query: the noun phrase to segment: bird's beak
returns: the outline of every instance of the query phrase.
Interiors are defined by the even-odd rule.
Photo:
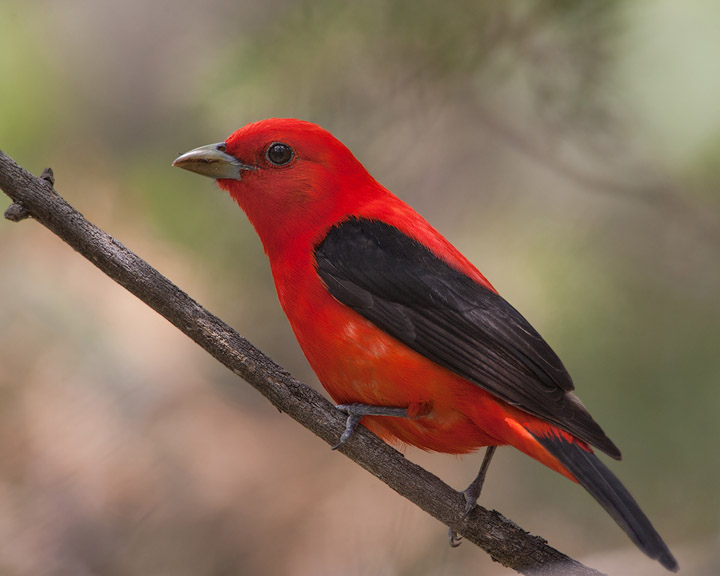
[[[256,170],[256,167],[244,164],[233,156],[225,152],[226,144],[222,142],[196,148],[179,156],[171,165],[182,168],[198,174],[217,179],[225,179],[242,180],[242,172]]]

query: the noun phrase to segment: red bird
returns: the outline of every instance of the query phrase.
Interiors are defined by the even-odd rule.
[[[318,125],[293,119],[271,119],[244,126],[222,143],[197,148],[177,158],[173,165],[214,178],[242,208],[257,231],[269,259],[280,302],[305,355],[327,391],[349,417],[341,442],[348,440],[359,421],[383,439],[443,453],[461,454],[488,446],[479,477],[465,491],[468,513],[475,505],[494,447],[509,444],[586,488],[643,552],[670,570],[677,570],[677,561],[633,498],[608,468],[593,453],[592,446],[619,460],[620,452],[573,393],[574,383],[558,357],[526,319],[498,294],[485,277],[467,259],[415,211],[377,182],[343,144]]]

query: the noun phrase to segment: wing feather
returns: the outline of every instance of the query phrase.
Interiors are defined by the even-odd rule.
[[[315,250],[318,274],[334,298],[346,305],[422,355],[474,383],[505,401],[562,429],[617,458],[620,453],[572,392],[574,386],[571,377],[556,354],[524,317],[500,296],[451,266],[420,243],[394,227],[376,220],[352,218],[332,228]]]

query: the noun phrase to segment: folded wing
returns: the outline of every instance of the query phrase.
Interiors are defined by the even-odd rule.
[[[574,386],[571,378],[557,355],[522,315],[500,296],[451,266],[420,243],[394,227],[380,221],[352,218],[332,228],[315,250],[318,273],[333,297],[422,355],[474,383],[505,401],[562,429],[618,459],[620,453],[572,392]]]

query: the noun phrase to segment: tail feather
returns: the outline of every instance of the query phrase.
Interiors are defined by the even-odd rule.
[[[557,436],[544,437],[535,436],[539,443],[552,454],[603,507],[615,520],[637,546],[650,557],[657,560],[668,570],[678,571],[678,564],[667,546],[632,496],[615,475],[592,453],[575,444]]]

